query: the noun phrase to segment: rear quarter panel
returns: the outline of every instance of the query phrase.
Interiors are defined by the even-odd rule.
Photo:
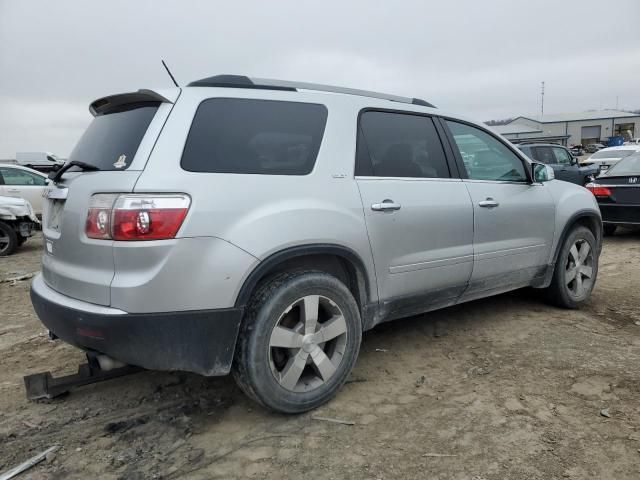
[[[233,276],[234,292],[224,302],[232,305],[243,283],[258,262],[287,247],[312,244],[336,244],[350,249],[361,258],[369,276],[369,285],[375,285],[373,262],[363,214],[363,208],[353,175],[358,105],[343,96],[260,90],[187,88],[180,96],[146,166],[135,187],[135,192],[184,192],[191,196],[192,202],[188,215],[178,235],[183,238],[217,238],[234,246],[249,256],[232,271],[225,269],[224,276]],[[259,98],[324,104],[328,111],[325,133],[314,169],[310,174],[303,176],[228,174],[189,172],[180,167],[182,153],[194,114],[202,100],[215,97]],[[205,255],[196,267],[207,273],[210,282],[194,282],[189,287],[198,290],[194,295],[203,295],[219,308],[219,301],[212,300],[212,285],[226,282],[218,265],[224,260]],[[377,292],[372,288],[371,302],[377,300]],[[201,253],[194,248],[189,255],[197,256]],[[199,308],[208,307],[200,302]],[[192,272],[199,278],[199,272]]]

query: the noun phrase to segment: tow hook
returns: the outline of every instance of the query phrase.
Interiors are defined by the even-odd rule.
[[[143,371],[141,367],[126,365],[105,355],[98,354],[94,352],[87,352],[87,363],[79,365],[77,374],[54,378],[49,371],[23,377],[28,400],[49,399],[55,398],[67,393],[75,388]],[[49,333],[52,337],[56,335]]]

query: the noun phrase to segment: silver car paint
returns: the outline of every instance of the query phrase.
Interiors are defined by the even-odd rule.
[[[53,189],[67,189],[66,200],[57,200],[47,199],[43,206],[43,231],[45,242],[45,251],[43,257],[43,275],[47,284],[58,292],[73,298],[100,305],[110,305],[110,285],[114,275],[113,241],[99,240],[87,238],[84,232],[90,197],[95,193],[108,192],[132,192],[138,178],[172,107],[171,103],[163,103],[151,123],[128,169],[124,171],[112,171],[67,173],[57,187],[52,185]],[[150,249],[147,254],[154,255]]]
[[[471,280],[531,266],[542,267],[550,262],[565,221],[577,210],[600,212],[589,191],[557,180],[542,184],[503,188],[497,181],[479,187],[459,180],[353,179],[358,111],[364,108],[394,108],[409,111],[445,114],[439,110],[375,99],[322,92],[297,92],[195,87],[161,93],[176,104],[163,104],[150,126],[129,170],[117,172],[89,172],[65,176],[64,185],[70,187],[60,234],[45,226],[45,238],[53,243],[53,255],[44,254],[43,268],[45,284],[62,294],[91,304],[108,305],[119,311],[142,313],[232,307],[244,282],[260,261],[289,246],[323,243],[338,244],[355,252],[362,259],[371,286],[370,303],[416,292],[466,284]],[[325,104],[329,113],[323,141],[313,172],[305,176],[242,175],[186,172],[179,167],[182,151],[197,106],[202,100],[213,97],[257,98]],[[88,200],[94,192],[183,192],[193,199],[189,212],[175,240],[148,242],[115,242],[87,239],[83,232]],[[399,199],[404,208],[392,213],[370,211],[370,204],[388,198]],[[478,210],[471,202],[492,194],[503,202],[493,213]],[[474,245],[474,217],[478,244]]]
[[[460,179],[409,179],[370,177],[359,177],[357,181],[362,199],[369,237],[374,256],[380,299],[384,301],[429,291],[442,290],[452,299],[456,299],[462,292],[471,275],[473,266],[473,210],[466,187]],[[386,200],[394,201],[401,208],[396,211],[378,211],[371,209],[372,205],[381,203]]]

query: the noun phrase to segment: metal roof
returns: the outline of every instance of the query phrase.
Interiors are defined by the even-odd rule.
[[[640,114],[636,114],[617,110],[605,109],[607,110],[593,110],[581,112],[554,114],[550,114],[542,116],[520,116],[513,120],[509,125],[515,123],[520,119],[525,119],[532,120],[539,123],[551,123],[586,120],[596,120],[616,118],[635,117],[640,117]]]
[[[240,75],[228,75],[218,75],[191,82],[186,86],[193,87],[215,87],[238,88],[280,90],[290,91],[307,90],[327,92],[368,97],[435,108],[432,104],[421,99],[405,97],[376,92],[318,84],[311,83],[259,78],[252,78]]]

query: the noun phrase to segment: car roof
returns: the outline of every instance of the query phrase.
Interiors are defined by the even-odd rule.
[[[356,89],[312,83],[260,78],[252,78],[241,75],[236,75],[222,74],[194,81],[188,84],[187,87],[211,87],[238,88],[270,90],[293,91],[305,90],[336,93],[381,99],[433,108],[436,106],[422,99],[398,96],[389,94]]]
[[[609,147],[599,150],[601,151],[605,151],[626,150],[631,150],[640,151],[640,144],[628,144],[630,145],[626,145]]]
[[[46,178],[48,176],[47,175],[39,171],[26,167],[20,165],[12,164],[6,164],[0,163],[0,167],[3,168],[8,168],[26,171],[33,173]]]

